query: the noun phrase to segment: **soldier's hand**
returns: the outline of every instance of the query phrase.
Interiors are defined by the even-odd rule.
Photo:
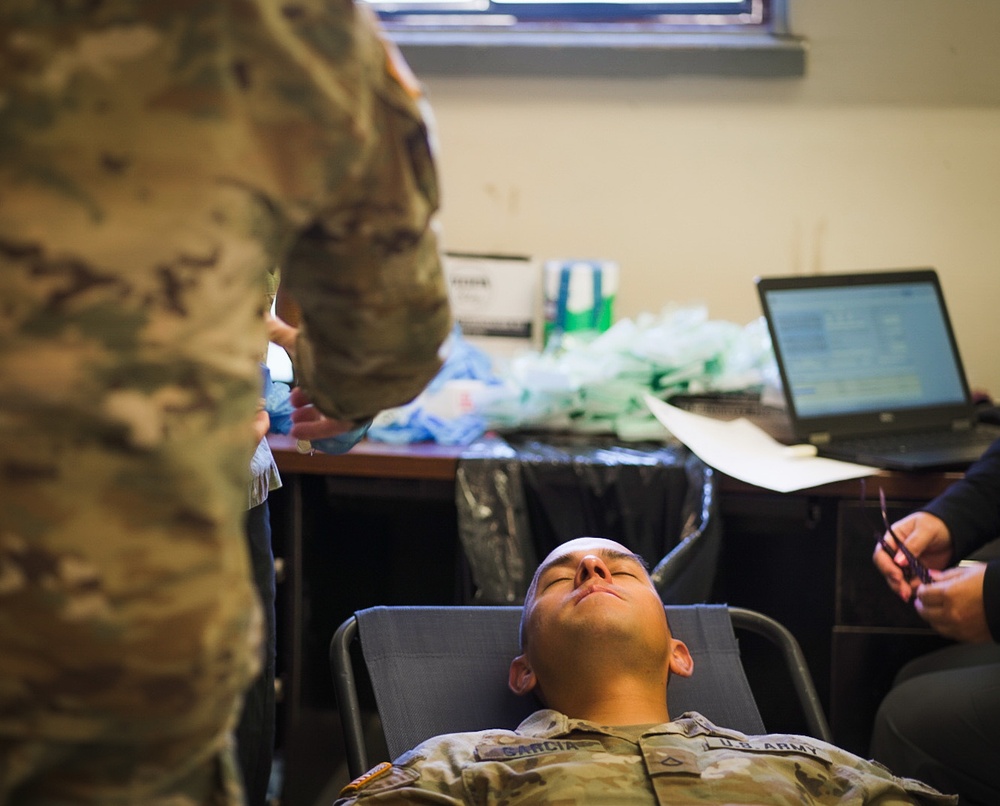
[[[262,408],[256,413],[253,428],[257,443],[265,437],[270,427],[270,419],[267,411]]]
[[[291,391],[289,399],[294,408],[290,416],[293,424],[290,434],[297,439],[306,440],[320,440],[336,436],[352,430],[358,426],[354,422],[337,420],[327,417],[315,407],[306,393],[301,388],[297,387]]]
[[[917,612],[938,632],[946,637],[959,641],[973,643],[985,643],[993,640],[987,623],[983,597],[983,581],[986,569],[985,562],[969,566],[953,568],[938,574],[933,583],[921,585],[917,590],[915,605]]]
[[[266,331],[268,339],[284,349],[294,362],[295,356],[295,347],[298,334],[298,328],[294,327],[278,317],[268,312],[265,316]]]
[[[932,514],[920,511],[911,514],[893,524],[893,530],[906,545],[913,555],[919,558],[929,569],[941,569],[946,567],[952,556],[952,546],[950,533],[945,523]],[[873,561],[891,589],[905,601],[910,601],[920,582],[915,578],[907,582],[900,566],[906,564],[906,558],[899,552],[892,558],[877,544],[873,553]],[[891,547],[894,542],[887,533],[886,538]]]

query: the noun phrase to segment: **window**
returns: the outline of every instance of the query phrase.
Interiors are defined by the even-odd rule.
[[[661,69],[763,75],[804,73],[804,50],[801,40],[788,34],[785,0],[366,0],[376,9],[389,35],[401,46],[416,72],[538,73],[550,75],[562,66],[573,71],[620,75],[632,72],[645,75]],[[594,50],[615,49],[621,59],[596,58]],[[446,49],[436,56],[428,51]],[[735,53],[738,63],[731,63]]]
[[[369,0],[387,26],[397,30],[407,27],[462,27],[529,28],[535,30],[577,28],[595,25],[615,24],[627,27],[641,26],[696,30],[767,25],[774,0],[597,0]]]

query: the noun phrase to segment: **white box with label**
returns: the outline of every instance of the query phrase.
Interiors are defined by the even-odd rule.
[[[540,262],[530,257],[465,253],[445,253],[444,268],[453,316],[460,325],[465,338],[494,357],[506,358],[527,350],[540,349],[542,338],[542,278]]]

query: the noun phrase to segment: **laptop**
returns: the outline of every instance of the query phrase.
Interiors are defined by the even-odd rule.
[[[845,274],[756,278],[756,283],[781,379],[792,431],[798,440],[815,446],[819,455],[890,469],[963,469],[976,460],[1000,434],[1000,428],[978,423],[937,273],[929,268]]]

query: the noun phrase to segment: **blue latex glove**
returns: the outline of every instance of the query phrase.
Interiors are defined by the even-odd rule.
[[[293,408],[289,400],[291,390],[287,384],[280,382],[276,382],[271,379],[270,371],[266,364],[261,364],[263,383],[262,397],[264,398],[264,407],[270,418],[269,433],[289,434],[292,426],[291,415]]]
[[[351,430],[335,436],[318,440],[312,440],[310,443],[314,449],[329,454],[339,454],[346,453],[366,436],[372,423],[369,421],[363,425]]]

